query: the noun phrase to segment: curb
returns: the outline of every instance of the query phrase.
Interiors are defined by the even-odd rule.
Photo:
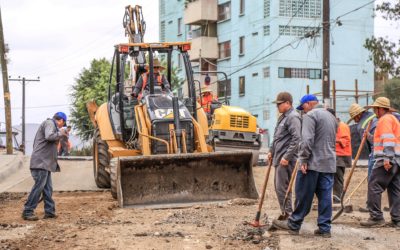
[[[2,181],[7,178],[18,170],[23,167],[24,157],[25,156],[21,155],[17,154],[19,155],[15,155],[14,159],[12,159],[9,163],[8,162],[4,168],[3,166],[3,170],[0,170],[0,181]]]
[[[58,160],[76,161],[92,161],[93,159],[93,157],[91,156],[58,156]]]

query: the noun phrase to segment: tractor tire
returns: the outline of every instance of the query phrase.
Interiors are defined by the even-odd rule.
[[[110,161],[110,171],[111,189],[111,194],[114,199],[117,199],[117,163],[118,165],[117,160],[119,159],[115,159],[115,158]]]
[[[95,182],[98,188],[110,188],[110,175],[106,170],[109,166],[110,161],[108,151],[108,146],[106,142],[102,140],[101,139],[100,133],[98,128],[97,128],[94,133],[93,140],[93,166]]]

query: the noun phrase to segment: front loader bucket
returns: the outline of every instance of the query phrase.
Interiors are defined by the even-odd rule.
[[[118,176],[117,185],[117,196],[120,207],[133,206],[177,206],[189,203],[200,203],[226,200],[236,198],[246,198],[257,199],[258,197],[252,173],[251,159],[252,155],[248,152],[215,152],[211,153],[183,154],[160,155],[127,157],[123,157],[119,159],[119,163],[117,169]]]

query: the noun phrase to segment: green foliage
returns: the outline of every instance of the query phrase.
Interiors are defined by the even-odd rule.
[[[364,45],[371,53],[370,58],[373,62],[375,66],[377,72],[382,73],[388,73],[395,77],[400,77],[400,65],[399,67],[400,59],[400,41],[397,43],[392,42],[384,38],[379,37],[379,38],[373,37],[367,39]],[[376,10],[382,13],[384,19],[391,20],[395,21],[400,19],[400,2],[393,4],[389,1],[384,1],[383,3],[377,6]]]
[[[79,149],[72,149],[70,153],[70,156],[92,156],[92,145],[88,146],[85,146]]]
[[[391,105],[394,108],[398,110],[400,110],[400,78],[394,78],[390,80],[384,85],[384,91],[382,95],[390,99]]]
[[[183,79],[180,78],[178,74],[178,68],[174,66],[172,66],[171,69],[171,81],[170,83],[171,87],[171,91],[178,89],[183,83]],[[162,60],[161,63],[162,66],[166,68],[165,69],[163,73],[166,77],[167,75],[167,60]]]
[[[73,104],[71,110],[71,116],[70,121],[80,138],[84,140],[89,140],[92,136],[94,129],[89,117],[86,107],[86,103],[91,100],[95,100],[98,106],[107,101],[108,87],[109,75],[111,64],[107,59],[103,58],[98,60],[94,59],[91,62],[89,69],[84,68],[76,79],[74,84],[72,87],[72,91],[70,95]]]

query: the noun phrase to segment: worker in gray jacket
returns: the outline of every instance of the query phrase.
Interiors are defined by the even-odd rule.
[[[273,166],[275,167],[275,176],[274,181],[276,193],[282,213],[281,219],[287,219],[292,212],[292,195],[290,192],[285,209],[283,212],[285,196],[294,167],[296,163],[298,147],[300,141],[301,127],[301,119],[299,114],[294,109],[292,105],[293,101],[292,95],[287,92],[282,92],[277,95],[275,102],[280,114],[275,129],[272,146],[268,155],[270,161],[272,159]]]
[[[295,209],[289,219],[285,221],[274,220],[273,225],[279,229],[287,230],[291,233],[298,234],[305,216],[310,212],[314,195],[318,198],[318,228],[314,232],[315,235],[325,237],[331,237],[332,197],[332,191],[334,180],[334,175],[336,172],[336,161],[335,146],[337,126],[336,118],[324,108],[318,105],[318,101],[316,97],[312,95],[306,95],[301,100],[300,106],[296,108],[302,110],[306,113],[302,118],[302,130],[300,147],[299,152],[300,169],[297,174],[295,191],[296,195]]]
[[[56,218],[55,209],[55,203],[52,198],[53,186],[52,188],[51,172],[59,172],[60,168],[57,162],[57,147],[60,137],[67,133],[63,130],[59,129],[66,125],[67,116],[62,112],[57,112],[52,119],[45,120],[40,126],[34,139],[33,152],[31,156],[30,167],[31,174],[35,182],[24,206],[24,209],[21,217],[26,220],[34,221],[39,219],[34,213],[34,212],[40,200],[41,195],[43,195],[45,215],[44,214],[44,219],[52,218]]]

